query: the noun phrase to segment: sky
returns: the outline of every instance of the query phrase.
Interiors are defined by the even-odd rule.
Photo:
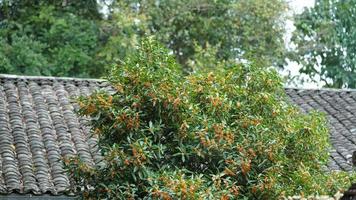
[[[295,12],[296,12],[300,13],[303,9],[305,7],[310,7],[314,5],[314,0],[289,0],[290,4]]]
[[[314,6],[315,1],[313,0],[288,0],[291,9],[290,16],[294,14],[298,14],[302,12],[304,8]],[[301,83],[286,85],[291,87],[314,88],[320,88],[322,85],[319,83],[315,83],[310,81],[310,79],[306,76],[301,74],[301,78],[305,79],[306,83],[305,81],[302,85]],[[299,75],[299,72],[298,72],[301,67],[297,63],[293,62],[289,62],[285,70],[280,73],[283,75],[287,75],[289,74],[293,76],[295,75]],[[286,28],[287,32],[285,37],[286,45],[290,47],[290,39],[292,33],[295,29],[292,18],[291,20],[286,21]]]

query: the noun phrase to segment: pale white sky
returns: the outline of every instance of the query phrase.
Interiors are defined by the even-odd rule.
[[[315,1],[313,0],[289,0],[290,4],[294,10],[295,12],[300,13],[303,9],[305,7],[310,7],[314,5]]]

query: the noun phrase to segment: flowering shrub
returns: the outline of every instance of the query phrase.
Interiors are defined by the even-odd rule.
[[[107,78],[116,90],[114,94],[99,92],[79,99],[81,107],[80,114],[92,117],[93,133],[97,135],[104,156],[103,165],[91,168],[75,158],[67,162],[68,169],[77,185],[82,186],[80,191],[84,198],[153,199],[275,199],[288,195],[302,194],[333,194],[339,189],[349,184],[349,177],[342,173],[326,173],[324,168],[328,158],[328,133],[326,121],[320,113],[303,114],[287,102],[280,77],[275,71],[246,64],[237,64],[232,67],[221,67],[210,73],[199,73],[183,76],[173,57],[163,48],[150,39],[142,43],[141,49],[136,55],[129,57],[123,65],[115,67]]]

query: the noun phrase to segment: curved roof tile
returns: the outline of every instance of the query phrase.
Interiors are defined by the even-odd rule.
[[[31,77],[8,75],[0,75],[0,193],[7,194],[14,192],[19,193],[25,193],[42,194],[49,193],[55,195],[66,193],[70,191],[71,186],[69,178],[65,172],[61,160],[62,158],[75,155],[79,155],[80,158],[89,165],[94,165],[100,162],[101,156],[96,145],[97,143],[96,138],[91,137],[89,133],[90,129],[87,124],[89,119],[77,116],[75,111],[79,108],[73,97],[81,95],[87,95],[97,89],[104,89],[108,90],[109,85],[102,80],[98,79],[85,79],[65,78],[43,77]]]

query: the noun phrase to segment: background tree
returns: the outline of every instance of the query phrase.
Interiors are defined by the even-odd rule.
[[[212,52],[208,48],[214,49],[216,58],[221,61],[231,59],[248,60],[257,58],[265,66],[281,66],[284,60],[285,51],[283,39],[284,29],[284,14],[287,8],[287,3],[283,0],[251,0],[247,1],[233,0],[211,1],[184,0],[180,1],[172,0],[151,0],[99,1],[91,0],[87,1],[59,0],[44,1],[16,0],[2,0],[0,4],[0,73],[61,76],[99,77],[114,64],[121,61],[128,55],[132,54],[140,40],[148,35],[153,35],[171,51],[186,71],[190,71],[195,62],[196,54],[205,51]],[[101,8],[106,5],[106,9]]]
[[[300,72],[308,75],[317,82],[320,77],[326,87],[334,87],[339,88],[343,87],[356,88],[356,45],[355,47],[356,35],[355,29],[356,25],[356,0],[343,1],[335,0],[316,0],[314,7],[306,10],[301,14],[296,16],[296,30],[293,34],[292,41],[296,44],[296,48],[292,55],[292,60],[296,61],[302,65]]]
[[[0,73],[7,73],[33,75],[70,76],[86,77],[91,76],[95,77],[100,69],[95,58],[97,50],[100,46],[100,34],[98,21],[101,20],[101,15],[98,10],[99,8],[95,0],[91,1],[47,1],[5,0],[0,2],[0,69]]]
[[[253,59],[257,58],[267,66],[274,65],[279,67],[283,63],[285,48],[283,40],[284,28],[284,14],[287,9],[287,3],[283,0],[275,0],[265,1],[261,0],[241,1],[232,0],[214,1],[203,0],[203,1],[192,0],[172,1],[142,1],[129,0],[125,1],[119,1],[112,6],[113,8],[110,14],[111,23],[107,24],[107,29],[113,33],[101,55],[109,62],[116,59],[123,59],[127,52],[134,48],[142,37],[146,35],[153,35],[162,43],[173,52],[176,57],[178,62],[187,70],[194,59],[196,53],[209,47],[217,48],[216,55],[219,60],[240,59]]]

